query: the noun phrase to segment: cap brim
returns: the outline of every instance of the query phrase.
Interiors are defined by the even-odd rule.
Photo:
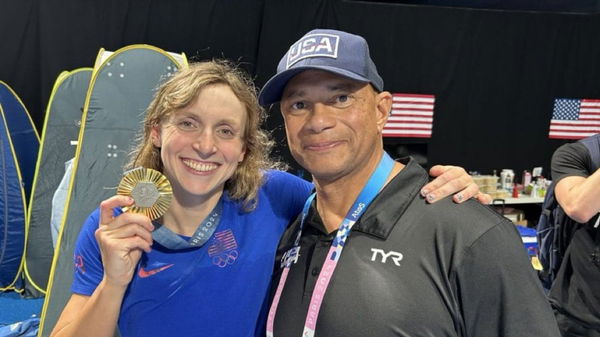
[[[321,70],[329,72],[361,82],[371,82],[366,78],[346,70],[330,66],[308,65],[306,66],[300,66],[289,69],[278,74],[269,79],[260,92],[259,97],[259,104],[264,106],[276,103],[280,101],[286,85],[295,75],[306,70]]]

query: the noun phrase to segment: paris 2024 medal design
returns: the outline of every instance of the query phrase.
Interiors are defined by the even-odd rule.
[[[126,172],[119,185],[117,191],[118,195],[131,196],[134,200],[134,204],[123,208],[124,212],[131,212],[144,214],[152,220],[158,219],[165,213],[168,208],[172,198],[172,188],[167,178],[160,172],[149,168],[139,167]]]

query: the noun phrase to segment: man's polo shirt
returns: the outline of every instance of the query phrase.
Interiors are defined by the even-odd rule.
[[[513,224],[489,208],[474,201],[456,204],[448,198],[429,205],[419,194],[419,190],[428,180],[427,173],[412,160],[405,159],[406,166],[379,194],[353,228],[345,246],[324,298],[317,321],[315,337],[346,336],[405,336],[483,336],[487,337],[500,336],[559,336],[554,317],[528,259],[520,238]],[[302,235],[298,260],[291,268],[276,312],[274,330],[274,337],[301,336],[311,296],[326,254],[336,233],[327,234],[313,202]],[[284,235],[278,249],[273,294],[281,273],[279,261],[283,254],[292,247],[299,228],[297,219]]]

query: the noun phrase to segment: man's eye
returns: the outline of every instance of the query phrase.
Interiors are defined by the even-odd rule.
[[[347,95],[341,95],[337,97],[337,101],[341,103],[345,103],[346,102],[351,98]]]
[[[292,104],[292,108],[297,110],[300,109],[304,109],[306,106],[307,105],[303,102],[296,102]]]
[[[343,94],[341,95],[335,96],[332,101],[332,105],[338,108],[346,108],[352,105],[354,101],[354,96],[347,94]]]

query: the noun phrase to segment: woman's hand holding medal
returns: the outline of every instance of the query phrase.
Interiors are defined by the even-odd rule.
[[[104,269],[104,273],[105,281],[111,284],[125,287],[130,283],[137,264],[140,259],[142,251],[150,252],[152,244],[152,231],[154,227],[149,217],[147,215],[130,212],[123,213],[115,217],[113,215],[113,209],[117,207],[124,207],[134,205],[134,200],[130,196],[117,195],[103,201],[100,205],[100,224],[98,229],[95,233],[96,239],[100,247]]]
[[[165,176],[158,171],[146,168],[137,168],[127,172],[120,183],[116,195],[100,203],[100,225],[95,234],[97,242],[99,243],[104,267],[104,276],[106,281],[119,286],[127,286],[131,280],[137,264],[141,257],[142,251],[150,252],[153,241],[152,234],[154,227],[152,220],[161,217],[168,208],[172,195],[171,185]],[[115,217],[113,209],[118,207],[122,209],[123,213]]]

